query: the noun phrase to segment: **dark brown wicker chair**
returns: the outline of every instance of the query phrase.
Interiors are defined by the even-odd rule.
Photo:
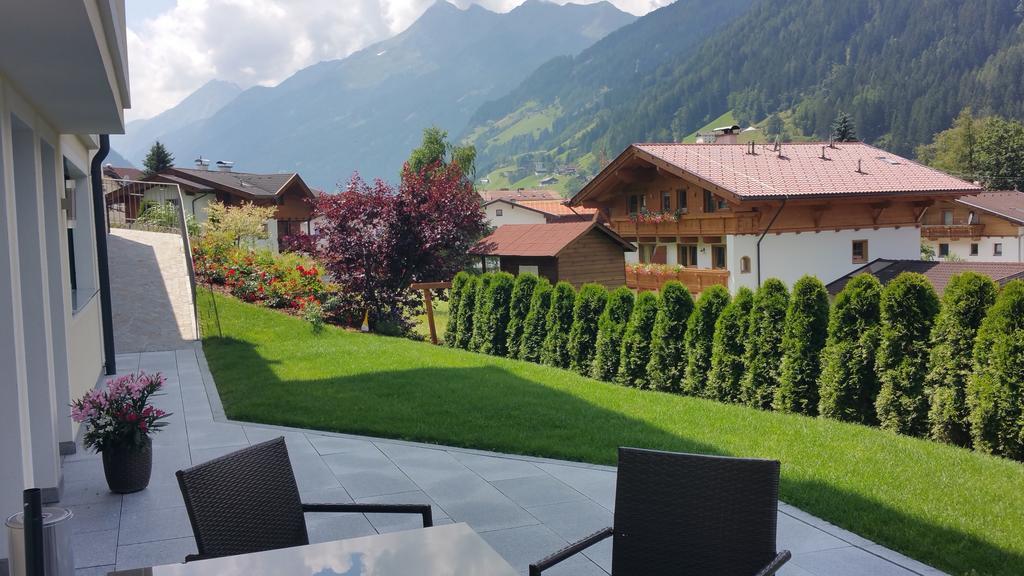
[[[243,449],[176,473],[197,544],[198,554],[186,556],[186,561],[241,554],[309,544],[304,512],[400,513],[422,514],[424,527],[432,526],[432,513],[430,505],[352,504],[302,504],[284,438],[282,437]]]
[[[530,566],[529,576],[538,576],[545,570],[608,537],[613,538],[612,575],[677,576],[768,576],[776,573],[791,556],[789,551],[776,552],[776,536],[780,464],[775,461],[706,456],[626,448],[620,448],[614,521],[614,528],[606,528]]]

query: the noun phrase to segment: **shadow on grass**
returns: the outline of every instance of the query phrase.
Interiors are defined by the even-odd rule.
[[[434,443],[615,465],[616,449],[621,445],[696,453],[745,456],[660,429],[643,420],[593,404],[571,394],[523,378],[498,365],[459,367],[428,367],[405,370],[388,370],[307,380],[281,380],[275,371],[278,362],[264,358],[251,343],[233,338],[207,338],[203,344],[228,417],[238,420]],[[825,483],[788,477],[783,457],[782,498],[789,503],[890,548],[957,574],[1024,574],[1024,557],[1019,552],[1003,549],[972,534],[924,520],[892,506]],[[381,366],[387,366],[389,358],[380,358]]]

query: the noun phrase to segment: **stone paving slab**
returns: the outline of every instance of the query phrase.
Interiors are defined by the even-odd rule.
[[[284,435],[304,502],[348,502],[431,503],[436,523],[467,522],[523,575],[528,564],[575,540],[611,523],[614,506],[615,471],[612,467],[417,443],[227,421],[199,344],[173,351],[118,355],[121,370],[165,371],[169,379],[163,403],[176,414],[167,428],[154,438],[154,476],[148,490],[123,497],[108,493],[97,456],[81,451],[65,459],[66,487],[62,503],[74,509],[73,532],[78,576],[105,574],[109,571],[179,562],[195,548],[173,472],[254,443]],[[794,557],[779,574],[785,576],[942,576],[940,572],[785,504],[779,503],[779,548],[792,550]],[[320,542],[416,528],[419,518],[386,514],[313,514],[306,517],[312,542]],[[551,576],[603,576],[610,572],[612,548],[608,540],[550,571]]]

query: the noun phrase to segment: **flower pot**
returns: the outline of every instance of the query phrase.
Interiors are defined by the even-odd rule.
[[[115,445],[102,451],[102,459],[106,481],[111,492],[122,494],[137,492],[147,488],[150,479],[152,468],[152,447],[151,440],[148,436],[143,438],[143,445],[137,448],[126,444]]]

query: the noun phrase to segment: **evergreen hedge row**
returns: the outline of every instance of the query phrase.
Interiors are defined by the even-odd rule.
[[[724,402],[737,403],[742,402],[741,382],[745,369],[744,355],[745,347],[744,343],[748,329],[751,308],[753,301],[753,292],[745,287],[741,287],[734,298],[725,308],[716,322],[712,348],[711,365],[704,396]]]
[[[484,302],[482,308],[482,333],[479,345],[479,351],[490,355],[503,356],[507,355],[507,330],[509,322],[511,296],[515,279],[512,274],[505,272],[496,272],[492,276],[484,296]]]
[[[507,343],[507,353],[509,357],[516,358],[520,356],[522,338],[524,330],[526,318],[529,312],[534,291],[540,280],[538,275],[527,273],[516,275],[509,307],[509,319],[506,333]]]
[[[449,321],[446,327],[444,338],[445,344],[449,347],[456,347],[457,343],[458,324],[457,320],[459,315],[460,302],[463,296],[465,287],[471,276],[468,272],[462,271],[455,275],[453,279],[449,294]]]
[[[562,280],[556,284],[552,293],[546,324],[547,333],[544,340],[541,353],[541,363],[554,367],[565,368],[569,366],[568,335],[572,325],[575,300],[575,291],[571,284]]]
[[[568,339],[569,368],[583,375],[589,375],[592,369],[595,352],[599,320],[606,306],[608,298],[608,290],[601,284],[587,284],[582,286],[576,296],[573,313],[573,319]]]
[[[596,379],[606,381],[613,381],[617,375],[621,354],[621,345],[626,326],[631,316],[635,299],[633,291],[624,286],[611,291],[606,306],[599,319],[595,355],[590,376]]]
[[[485,317],[484,312],[485,304],[487,300],[486,296],[493,274],[488,272],[479,275],[475,293],[473,311],[472,336],[470,337],[468,349],[472,351],[479,351],[483,340],[486,326],[483,320]]]
[[[686,394],[696,396],[706,396],[712,357],[714,336],[716,323],[730,300],[729,292],[724,286],[716,285],[705,289],[696,301],[694,309],[688,320],[684,337],[687,359],[682,391]]]
[[[650,359],[651,337],[660,304],[659,296],[651,292],[641,292],[637,298],[629,321],[624,332],[620,355],[619,368],[616,377],[616,382],[623,385],[640,388],[646,388],[648,383],[647,367]]]
[[[782,358],[782,337],[789,297],[786,287],[780,280],[772,278],[765,281],[754,295],[745,345],[744,363],[746,368],[741,384],[743,400],[749,406],[764,409],[770,408],[780,377],[780,366]]]
[[[786,314],[782,344],[783,354],[779,386],[776,390],[772,405],[775,410],[817,416],[819,400],[818,385],[821,368],[821,352],[826,342],[829,317],[829,300],[827,290],[822,282],[815,277],[805,275],[794,284],[789,306]]]
[[[470,344],[473,332],[473,322],[476,298],[479,284],[479,276],[472,275],[465,281],[459,301],[459,305],[454,320],[456,326],[454,346],[463,349],[469,349]]]
[[[694,310],[694,301],[688,289],[679,281],[668,281],[661,288],[661,305],[657,313],[651,337],[651,349],[650,360],[647,367],[648,385],[655,389],[676,392],[680,391],[685,373],[686,361],[685,335],[688,320]]]
[[[519,359],[534,362],[540,362],[542,348],[546,333],[548,312],[550,308],[551,296],[553,288],[547,279],[541,278],[536,286],[531,299],[529,311],[524,322],[523,334],[520,342]]]

